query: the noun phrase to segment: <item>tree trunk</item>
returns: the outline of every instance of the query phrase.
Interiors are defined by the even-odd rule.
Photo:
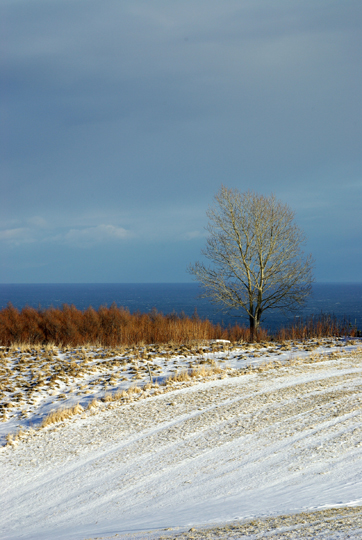
[[[249,316],[250,330],[251,337],[251,341],[255,341],[254,340],[257,335],[257,333],[259,326],[259,321],[256,315],[254,316]]]

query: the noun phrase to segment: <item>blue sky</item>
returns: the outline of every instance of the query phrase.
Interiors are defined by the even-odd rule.
[[[221,184],[244,191],[251,189],[266,195],[273,193],[295,211],[297,222],[308,238],[305,250],[314,255],[316,281],[362,281],[361,52],[362,3],[358,0],[171,0],[0,0],[1,32],[1,145],[0,282],[191,282],[186,266],[198,259],[205,240],[206,212]]]

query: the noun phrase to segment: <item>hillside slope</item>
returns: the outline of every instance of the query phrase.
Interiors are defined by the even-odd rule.
[[[106,410],[69,421],[61,427],[55,426],[38,431],[29,439],[14,447],[6,446],[0,453],[2,483],[0,503],[1,515],[0,535],[2,539],[53,539],[82,540],[89,538],[156,538],[203,526],[214,526],[254,517],[271,516],[343,506],[362,506],[362,353],[359,349],[353,352],[343,352],[316,361],[306,358],[300,363],[189,386],[127,405],[113,404]]]

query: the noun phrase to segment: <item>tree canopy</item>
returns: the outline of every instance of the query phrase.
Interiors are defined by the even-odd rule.
[[[294,311],[304,304],[307,297],[310,293],[313,279],[311,255],[305,256],[301,248],[305,242],[304,235],[294,221],[294,213],[287,205],[277,200],[274,195],[267,197],[251,191],[242,193],[222,186],[215,198],[215,205],[208,210],[207,215],[209,219],[206,247],[202,252],[212,265],[207,266],[202,262],[197,262],[189,267],[190,273],[201,283],[203,290],[202,297],[207,297],[214,303],[220,304],[226,311],[242,309],[249,318],[250,328],[253,333],[258,327],[263,313],[269,309],[278,309],[286,312]]]

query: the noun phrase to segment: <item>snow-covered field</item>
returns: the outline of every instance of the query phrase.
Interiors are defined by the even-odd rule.
[[[291,526],[286,516],[302,512],[316,512],[326,524],[317,538],[347,538],[339,514],[328,514],[330,508],[343,508],[350,521],[350,538],[362,538],[361,513],[358,508],[362,505],[362,350],[360,341],[316,340],[310,342],[229,346],[226,342],[179,348],[146,347],[107,351],[99,349],[4,350],[2,354],[2,398],[3,421],[0,425],[4,445],[6,435],[21,429],[25,432],[0,449],[1,490],[0,503],[0,538],[5,539],[84,539],[181,537],[258,538],[255,521],[271,524],[271,519],[280,519],[274,527],[286,534]],[[51,409],[74,406],[78,401],[84,409],[67,420],[37,429]],[[213,527],[213,531],[201,532],[199,527]],[[172,382],[166,378],[178,374]]]

